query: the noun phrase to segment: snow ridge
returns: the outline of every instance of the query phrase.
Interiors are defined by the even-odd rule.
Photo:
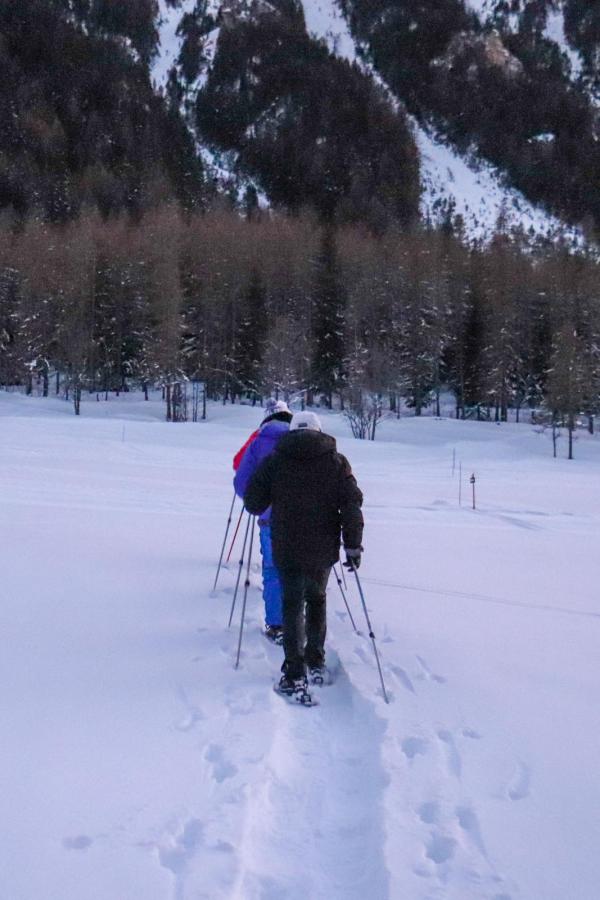
[[[309,896],[315,900],[330,900],[334,897],[356,898],[389,896],[389,881],[384,853],[385,841],[383,794],[387,781],[380,754],[380,745],[386,722],[378,716],[372,702],[365,700],[352,686],[343,670],[339,667],[335,684],[335,704],[333,688],[315,689],[324,699],[324,706],[307,711],[292,708],[273,694],[271,700],[272,715],[277,723],[270,749],[264,761],[264,775],[251,786],[248,797],[241,849],[242,860],[235,895],[241,898],[297,897],[284,891],[290,883],[299,885],[298,900]],[[277,672],[280,654],[272,653],[272,667]],[[331,666],[335,654],[330,651],[327,657]],[[290,855],[290,843],[298,851]]]

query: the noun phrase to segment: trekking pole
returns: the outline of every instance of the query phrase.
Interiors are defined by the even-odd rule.
[[[252,527],[251,531],[245,583],[241,618],[237,654],[235,665],[235,670],[239,666],[245,614],[248,590],[250,585],[250,570],[252,555],[254,534],[255,518],[252,516]]]
[[[228,629],[231,625],[236,602],[244,559],[250,524],[252,517],[248,512],[248,517],[241,554],[239,562],[238,571],[231,609],[228,624]]]
[[[232,519],[232,515],[236,497],[235,490],[233,496],[228,518],[224,537],[220,556],[212,592],[216,592],[216,587],[221,568],[224,553],[228,534]]]
[[[387,705],[389,701],[385,686],[374,634],[372,628],[361,584],[357,570],[352,560],[350,560],[351,566],[356,578],[356,580],[369,632],[369,637],[371,638],[375,655],[381,683],[384,699]]]
[[[240,526],[244,511],[244,507],[242,506],[237,524],[226,560],[226,563],[229,563],[231,555],[237,536]]]
[[[357,634],[359,633],[354,621],[347,599],[342,582],[337,567],[333,565],[333,571],[334,573],[347,610],[353,629]]]
[[[345,570],[343,565],[341,565],[340,568],[343,585],[345,590],[347,591],[348,589],[345,573]]]

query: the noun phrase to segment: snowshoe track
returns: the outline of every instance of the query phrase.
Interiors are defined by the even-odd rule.
[[[350,683],[343,669],[339,668],[335,685],[326,695],[326,701],[306,715],[272,697],[272,711],[277,720],[273,742],[265,761],[265,776],[250,789],[247,800],[245,823],[240,850],[241,868],[234,896],[248,900],[285,896],[287,900],[330,900],[337,897],[352,900],[368,896],[380,900],[388,897],[388,878],[384,855],[385,837],[383,831],[382,804],[386,781],[379,750],[385,723],[377,715],[373,705],[360,696]]]

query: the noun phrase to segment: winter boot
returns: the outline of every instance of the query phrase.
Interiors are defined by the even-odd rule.
[[[310,685],[321,686],[330,685],[333,680],[331,671],[324,665],[322,666],[310,667],[308,671],[308,681]]]
[[[281,678],[278,684],[274,686],[275,692],[284,696],[292,702],[296,702],[302,705],[307,706],[315,705],[313,699],[308,689],[306,676],[297,679],[293,679],[284,674]]]
[[[264,632],[265,637],[272,642],[278,646],[282,646],[283,642],[283,626],[269,626],[267,625]]]

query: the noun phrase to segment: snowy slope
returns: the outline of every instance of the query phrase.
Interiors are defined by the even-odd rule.
[[[546,23],[545,35],[548,39],[553,41],[558,45],[562,52],[566,54],[569,60],[571,68],[571,78],[574,80],[578,79],[582,72],[583,68],[583,62],[580,54],[570,46],[567,40],[565,32],[564,13],[563,7],[559,6],[548,11]]]
[[[177,67],[177,62],[183,42],[183,36],[177,33],[178,27],[184,16],[193,12],[196,5],[196,0],[181,0],[181,6],[175,9],[167,5],[166,0],[159,0],[158,33],[158,54],[152,66],[152,78],[157,88],[165,89],[170,71],[173,67]],[[208,68],[213,58],[220,28],[216,27],[207,37],[204,47],[204,52]],[[206,7],[206,15],[213,15],[215,19],[221,5],[220,0],[208,0]],[[189,93],[193,95],[203,84],[205,76],[201,75],[197,83],[189,87]]]
[[[318,39],[325,40],[329,48],[334,54],[351,62],[356,61],[357,56],[355,42],[350,32],[348,24],[336,0],[302,0],[307,31]]]
[[[208,423],[177,426],[161,422],[162,406],[128,398],[85,404],[79,421],[65,403],[0,394],[0,520],[3,537],[0,784],[0,895],[7,900],[221,900],[365,900],[596,900],[600,875],[597,764],[600,730],[597,710],[600,560],[595,550],[600,523],[599,438],[581,437],[575,462],[551,459],[550,439],[527,426],[413,419],[384,423],[377,444],[350,441],[345,423],[335,415],[325,420],[354,466],[365,495],[365,558],[361,571],[392,703],[384,705],[355,587],[348,585],[348,598],[363,634],[354,635],[335,583],[330,584],[328,654],[339,675],[315,710],[292,709],[270,691],[282,657],[261,635],[260,573],[253,570],[240,670],[233,670],[240,610],[226,629],[239,552],[210,596],[231,493],[231,457],[261,416],[257,409],[210,406]],[[454,448],[466,475],[477,472],[478,511],[468,508],[466,476],[461,509],[451,460]]]
[[[152,75],[154,82],[158,88],[165,88],[170,70],[176,64],[181,48],[181,37],[177,35],[177,28],[183,16],[193,10],[196,0],[183,0],[181,7],[177,8],[169,7],[165,0],[159,0],[159,10],[158,31],[159,35],[158,54],[152,66]]]
[[[470,160],[458,154],[439,138],[413,121],[413,127],[421,158],[421,181],[422,185],[421,212],[423,218],[435,223],[443,221],[449,210],[462,219],[466,237],[475,240],[486,240],[492,236],[501,217],[506,231],[517,227],[530,236],[555,237],[561,235],[576,243],[582,240],[579,230],[565,227],[561,221],[530,203],[519,191],[503,186],[501,175],[491,165],[479,160]],[[325,40],[331,51],[350,62],[357,62],[356,47],[348,25],[336,0],[303,0],[307,30],[317,38]],[[391,92],[379,76],[371,73],[391,97]],[[476,4],[482,16],[484,1]]]
[[[464,224],[465,233],[469,238],[484,241],[491,237],[502,218],[505,231],[516,228],[533,237],[546,237],[557,239],[561,236],[576,244],[583,243],[583,235],[579,229],[568,227],[540,207],[533,206],[519,191],[504,186],[499,172],[491,164],[478,160],[468,160],[457,153],[441,140],[415,124],[415,132],[421,156],[421,176],[423,191],[421,207],[423,216],[434,222],[443,219],[445,211],[451,207],[454,216],[460,216]]]

